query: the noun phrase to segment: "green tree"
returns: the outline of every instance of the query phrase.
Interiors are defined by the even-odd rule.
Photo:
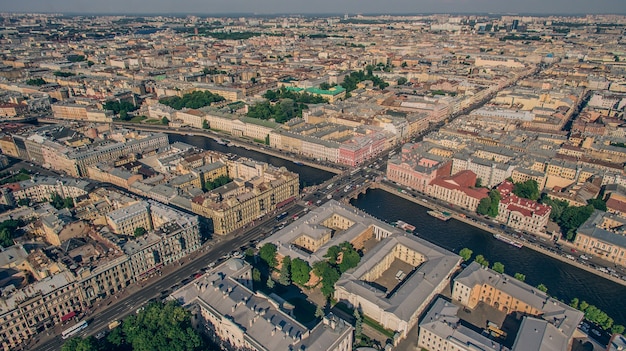
[[[317,261],[313,266],[313,270],[317,276],[321,278],[322,286],[320,290],[324,296],[328,299],[333,295],[334,291],[334,285],[340,277],[340,275],[338,271],[326,261]]]
[[[277,249],[276,245],[275,245],[271,243],[266,243],[260,248],[259,253],[260,258],[272,269],[276,267],[277,266],[277,262],[276,255]]]
[[[17,203],[20,206],[29,206],[30,204],[30,199],[28,198],[22,198],[24,199],[19,199]]]
[[[360,313],[358,308],[355,308],[353,314],[353,315],[355,319],[355,337],[360,338],[360,337],[362,334],[363,328],[362,330],[362,325],[363,321]]]
[[[625,329],[626,328],[622,325],[613,325],[611,329],[611,332],[614,334],[623,334]]]
[[[524,274],[520,273],[515,273],[514,276],[514,278],[522,282],[524,282],[526,278],[526,276]]]
[[[163,117],[161,121],[162,125],[169,125],[169,119],[167,117]]]
[[[464,248],[459,251],[459,256],[461,256],[462,257],[464,261],[469,261],[469,260],[473,254],[473,252],[471,249],[467,248]]]
[[[144,235],[146,233],[146,229],[142,227],[137,227],[134,232],[134,236],[137,237]]]
[[[268,277],[267,282],[266,284],[269,289],[273,289],[275,285],[275,284],[272,278],[270,277]]]
[[[262,282],[261,281],[261,273],[259,269],[257,268],[253,268],[252,271],[252,276],[253,282],[258,283]]]
[[[476,211],[479,215],[484,215],[482,216],[488,215],[489,211],[491,207],[491,201],[490,197],[485,197],[480,200],[478,205]]]
[[[96,351],[100,350],[97,341],[94,337],[90,337],[83,339],[79,337],[74,338],[70,339],[62,345],[61,351]]]
[[[41,86],[47,84],[45,80],[41,78],[33,78],[35,79],[30,79],[26,81],[26,84],[32,86]]]
[[[501,274],[503,274],[505,269],[504,270],[504,265],[500,262],[494,262],[492,266],[492,270],[493,270]]]
[[[209,124],[207,120],[203,120],[202,127],[204,129],[209,129]]]
[[[326,82],[322,82],[319,86],[320,89],[323,90],[328,90],[332,87],[331,86],[330,84]]]
[[[538,184],[535,180],[531,179],[521,183],[514,183],[513,193],[517,196],[535,201],[539,199],[540,193],[538,188]]]
[[[496,190],[495,189],[490,191],[489,195],[490,201],[490,206],[487,214],[491,217],[493,218],[497,217],[498,213],[498,208],[500,200],[500,193]]]
[[[477,178],[475,183],[475,187],[478,188],[482,187],[482,178],[478,177]]]
[[[360,256],[358,252],[353,248],[352,244],[345,242],[342,248],[342,257],[341,262],[339,265],[339,270],[341,274],[352,268],[356,267],[360,261]]]
[[[0,231],[0,246],[6,248],[13,245],[14,244],[13,237],[11,233],[8,228],[2,228]]]
[[[589,305],[586,301],[582,300],[584,301],[580,302],[579,307],[578,309],[583,312],[587,311],[586,310],[589,306]]]
[[[562,232],[564,232],[567,240],[572,241],[575,239],[575,235],[578,228],[590,217],[594,210],[594,208],[591,204],[586,206],[574,207],[568,207],[564,210],[562,215],[558,223],[560,225]]]
[[[539,284],[537,287],[537,289],[545,293],[547,293],[548,288],[543,284]]]
[[[593,198],[595,199],[591,199],[587,200],[587,203],[591,205],[596,209],[601,211],[605,211],[606,213],[607,209],[606,202],[601,199],[597,198]]]
[[[329,248],[328,248],[327,252],[323,257],[328,259],[328,262],[332,264],[336,264],[341,250],[339,246],[334,245]]]
[[[316,318],[320,318],[324,317],[324,310],[322,306],[317,304],[315,312],[315,316]]]
[[[577,298],[573,298],[570,303],[569,305],[573,308],[578,309],[579,307],[579,299]]]
[[[287,285],[291,284],[291,266],[292,262],[290,256],[285,256],[282,261],[280,272],[279,283],[282,285]]]
[[[310,280],[310,276],[311,268],[307,262],[299,258],[297,258],[291,261],[291,276],[293,281],[297,284],[301,285],[305,285]]]
[[[484,267],[488,267],[489,265],[489,261],[485,259],[486,258],[482,255],[477,255],[474,260],[476,262],[482,266]]]
[[[405,85],[407,82],[407,78],[403,77],[399,77],[401,78],[398,78],[397,83],[396,81],[397,85]]]

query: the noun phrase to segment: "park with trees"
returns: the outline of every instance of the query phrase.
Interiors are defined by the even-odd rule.
[[[185,108],[194,109],[198,109],[204,107],[209,106],[214,103],[223,101],[226,99],[218,94],[211,93],[210,91],[195,91],[193,92],[184,94],[182,97],[177,96],[165,97],[159,100],[160,103],[178,110]]]

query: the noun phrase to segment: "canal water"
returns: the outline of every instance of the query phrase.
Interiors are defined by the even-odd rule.
[[[490,263],[497,262],[504,264],[506,273],[512,275],[519,273],[526,274],[526,283],[535,286],[543,283],[548,289],[549,294],[568,303],[574,296],[604,310],[617,324],[626,325],[626,287],[527,248],[518,249],[493,238],[491,233],[452,219],[446,222],[441,221],[426,214],[427,208],[379,189],[371,189],[352,201],[353,205],[373,216],[389,223],[402,220],[416,226],[419,236],[437,245],[457,253],[464,247],[471,249],[475,255],[482,254]],[[335,174],[303,165],[297,165],[290,161],[246,149],[219,144],[212,139],[206,137],[169,134],[170,142],[180,141],[204,149],[235,154],[271,164],[279,167],[284,166],[291,171],[299,173],[301,185],[321,184]]]
[[[269,155],[235,146],[228,146],[217,143],[214,139],[202,136],[193,136],[174,134],[168,134],[170,143],[177,142],[182,142],[207,150],[212,150],[224,153],[232,153],[241,156],[246,157],[273,165],[277,167],[284,167],[291,171],[300,174],[300,188],[308,186],[320,184],[334,176],[334,173],[303,165],[296,164],[291,161]]]
[[[593,274],[525,247],[519,249],[493,238],[491,233],[453,219],[444,222],[427,214],[428,208],[389,193],[379,189],[370,189],[367,193],[352,201],[353,205],[375,217],[390,223],[401,219],[415,226],[419,236],[437,245],[457,253],[464,247],[471,249],[475,255],[482,254],[490,263],[501,262],[505,267],[505,273],[512,275],[519,272],[526,275],[526,283],[535,286],[543,283],[547,288],[550,295],[569,303],[575,297],[584,300],[604,311],[618,324],[626,325],[626,287]]]

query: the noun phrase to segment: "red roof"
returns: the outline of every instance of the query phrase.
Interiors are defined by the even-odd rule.
[[[503,181],[497,188],[501,196],[500,203],[507,205],[507,209],[510,211],[515,211],[521,213],[525,216],[529,217],[533,215],[533,213],[539,216],[543,216],[551,212],[551,207],[546,205],[541,204],[535,201],[519,197],[513,193],[514,184],[509,181]]]

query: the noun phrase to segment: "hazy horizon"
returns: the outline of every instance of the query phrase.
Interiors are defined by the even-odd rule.
[[[309,1],[295,0],[286,2],[279,0],[119,0],[111,0],[104,2],[94,2],[82,0],[31,0],[27,1],[0,4],[0,12],[29,12],[83,14],[105,14],[132,15],[139,14],[172,15],[195,14],[199,15],[244,14],[270,15],[275,14],[387,14],[400,15],[440,13],[469,14],[517,14],[540,15],[544,14],[565,15],[606,14],[626,14],[626,4],[625,0],[552,0],[548,1],[536,0],[527,0],[523,2],[518,0],[391,0],[386,2],[369,0],[349,0],[339,1],[325,0]]]

